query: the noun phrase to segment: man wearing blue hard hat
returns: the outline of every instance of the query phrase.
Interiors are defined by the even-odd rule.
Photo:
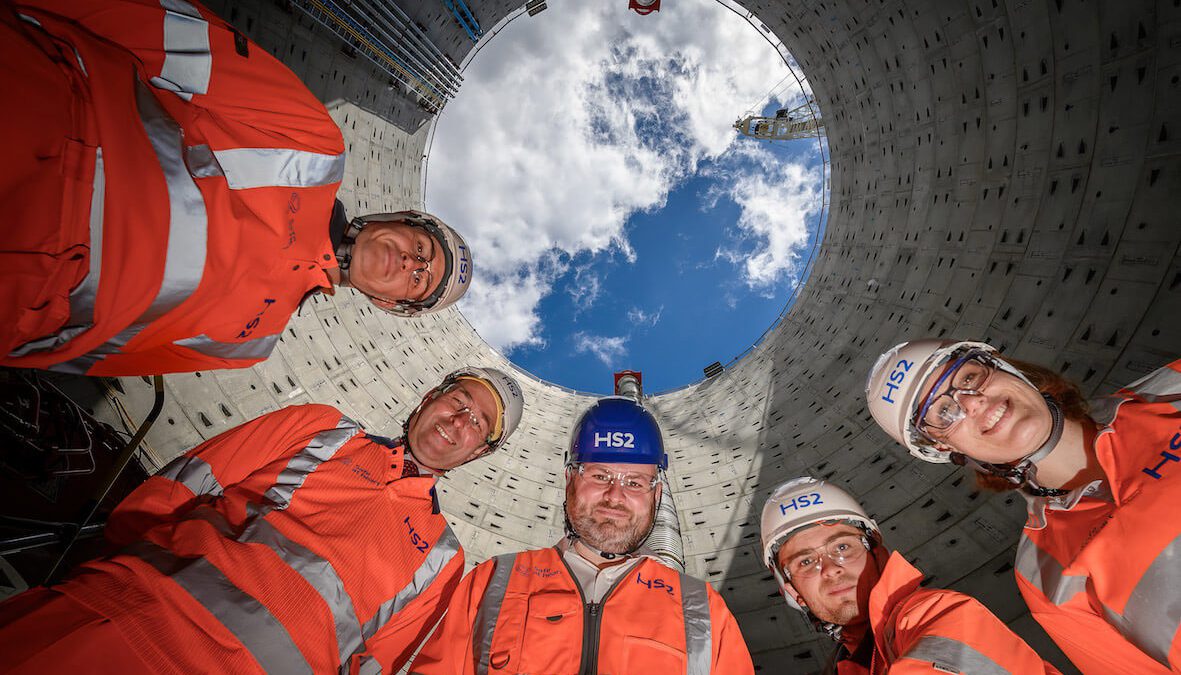
[[[705,582],[669,568],[642,545],[651,531],[662,492],[661,477],[668,464],[660,431],[654,417],[631,398],[610,397],[597,400],[576,422],[566,464],[566,536],[553,547],[498,556],[477,566],[461,582],[440,625],[409,669],[415,675],[471,675],[494,672],[717,674],[753,675],[752,661],[736,622],[719,594]]]

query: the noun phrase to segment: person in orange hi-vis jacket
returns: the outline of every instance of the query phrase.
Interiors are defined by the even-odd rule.
[[[1001,356],[986,343],[928,339],[900,344],[881,356],[866,385],[869,407],[878,424],[917,457],[930,462],[953,462],[973,466],[982,486],[997,490],[1019,490],[1028,502],[1028,515],[1014,563],[1018,586],[1033,615],[1076,666],[1086,674],[1181,672],[1181,521],[1174,516],[1181,511],[1181,361],[1174,361],[1111,395],[1088,403],[1078,386],[1045,367]]]
[[[323,106],[286,67],[193,0],[21,0],[0,6],[1,88],[8,102],[1,114],[6,161],[0,167],[0,210],[3,214],[0,280],[6,290],[0,305],[0,365],[96,375],[139,375],[247,366],[268,357],[293,312],[309,294],[351,285],[384,310],[403,316],[438,310],[455,302],[471,284],[472,258],[464,239],[435,217],[416,211],[366,215],[350,222],[336,198],[346,163],[342,135]]]
[[[832,637],[838,644],[830,662],[831,670],[842,675],[859,675],[939,673],[993,674],[1055,674],[1059,671],[1041,659],[1035,651],[976,599],[953,590],[921,588],[923,574],[898,553],[885,550],[879,528],[856,499],[832,484],[806,476],[785,482],[774,490],[763,507],[761,523],[763,562],[772,572],[787,605],[806,614],[816,629]]]
[[[402,667],[441,614],[463,572],[463,552],[441,513],[435,493],[436,475],[500,448],[519,423],[524,399],[515,379],[496,369],[469,367],[451,374],[412,411],[398,440],[373,436],[329,405],[305,405],[281,409],[221,434],[173,461],[122,501],[109,518],[105,536],[120,549],[115,555],[83,564],[61,585],[31,589],[0,604],[0,673],[69,673],[392,673]]]
[[[668,466],[660,431],[654,417],[633,399],[613,397],[597,400],[576,422],[566,468],[566,537],[554,547],[500,555],[477,566],[461,582],[441,623],[409,668],[413,675],[487,675],[499,673],[689,675],[754,675],[751,658],[735,620],[718,593],[706,583],[668,567],[642,545],[652,529],[662,490],[660,474]]]

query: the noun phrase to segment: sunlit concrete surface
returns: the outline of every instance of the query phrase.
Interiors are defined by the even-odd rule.
[[[934,583],[974,594],[1057,664],[1068,665],[1030,617],[1015,589],[1011,564],[1024,510],[1020,498],[980,494],[967,472],[908,461],[903,451],[872,425],[863,403],[863,380],[876,355],[899,340],[926,335],[983,338],[1022,358],[1044,363],[1081,382],[1089,392],[1107,392],[1175,358],[1181,350],[1181,231],[1177,195],[1181,195],[1181,9],[1175,1],[776,1],[758,0],[745,4],[796,56],[825,116],[832,155],[831,213],[815,265],[793,308],[762,344],[718,377],[649,399],[666,435],[689,572],[715,584],[738,617],[756,663],[763,672],[817,671],[831,647],[779,599],[758,558],[758,511],[772,486],[804,472],[835,481],[861,497],[889,542],[918,564]],[[270,361],[252,369],[169,376],[167,408],[148,438],[154,455],[164,461],[206,438],[279,406],[316,401],[336,405],[374,431],[392,434],[423,391],[460,364],[514,368],[483,341],[456,310],[415,321],[390,319],[348,290],[307,303]],[[353,214],[422,206],[421,173],[431,117],[365,58],[344,53],[338,41],[299,12],[272,2],[223,1],[210,6],[291,67],[326,104],[345,133],[350,156],[341,197]],[[592,398],[520,374],[528,397],[522,428],[499,454],[451,473],[440,485],[443,507],[473,564],[503,551],[550,545],[562,534],[562,460],[571,421]],[[474,46],[441,2],[401,0],[399,4],[457,65]],[[485,31],[517,9],[514,3],[467,0]],[[127,406],[134,412],[150,408],[150,386],[128,378]]]

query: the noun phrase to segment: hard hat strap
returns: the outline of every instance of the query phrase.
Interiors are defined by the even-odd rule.
[[[1025,486],[1036,496],[1061,496],[1069,491],[1039,486],[1036,481],[1037,468],[1036,464],[1046,458],[1055,449],[1061,438],[1064,427],[1064,420],[1060,407],[1055,399],[1048,394],[1041,393],[1051,414],[1052,422],[1051,432],[1045,442],[1035,450],[1015,462],[1003,464],[994,464],[978,461],[962,453],[953,453],[953,461],[959,464],[968,464],[979,472],[999,476],[1016,485]]]

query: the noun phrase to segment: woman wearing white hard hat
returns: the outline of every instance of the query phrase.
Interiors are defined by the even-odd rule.
[[[1181,639],[1176,639],[1181,616],[1181,468],[1181,361],[1175,361],[1106,398],[1087,403],[1077,386],[1049,369],[1000,356],[994,347],[983,343],[927,339],[900,344],[882,355],[871,370],[865,391],[870,412],[882,429],[922,460],[973,466],[987,487],[1020,490],[1029,503],[1029,515],[1022,536],[1015,565],[1018,585],[1032,613],[1072,661],[1086,673],[1122,673],[1181,672]]]

